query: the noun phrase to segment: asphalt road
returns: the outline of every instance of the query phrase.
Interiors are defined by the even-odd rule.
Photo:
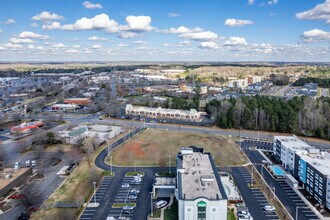
[[[246,142],[242,142],[241,145],[244,152],[262,175],[265,180],[271,188],[271,189],[275,190],[275,194],[286,208],[293,218],[296,214],[296,206],[301,207],[297,210],[299,211],[298,217],[299,215],[299,220],[304,220],[319,219],[314,213],[313,211],[308,208],[308,207],[298,195],[291,188],[284,180],[278,180],[273,178],[273,177],[263,165],[261,165],[263,160],[265,159],[258,151],[249,149],[250,146],[255,146],[257,143]]]

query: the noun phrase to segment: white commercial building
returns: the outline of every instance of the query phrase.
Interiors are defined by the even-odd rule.
[[[178,203],[179,220],[227,220],[227,197],[217,169],[210,153],[204,153],[202,148],[190,147],[188,148],[183,148],[180,154],[177,155],[177,183],[176,196]]]
[[[195,121],[202,121],[202,112],[198,112],[198,111],[194,109],[190,109],[190,111],[181,110],[173,109],[164,109],[160,107],[156,108],[147,107],[139,106],[134,106],[130,104],[126,104],[125,114],[128,115],[137,116],[141,116],[149,118],[162,118],[162,119],[166,118],[182,120]]]

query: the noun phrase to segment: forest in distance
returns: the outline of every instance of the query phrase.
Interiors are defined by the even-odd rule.
[[[260,96],[255,96],[243,97],[235,99],[213,100],[207,103],[206,109],[208,114],[215,120],[215,125],[221,128],[233,128],[240,129],[259,130],[275,132],[282,132],[305,136],[311,136],[320,138],[330,140],[330,98],[322,97],[318,99],[313,99],[306,97],[296,97],[290,100],[286,100],[274,97]]]

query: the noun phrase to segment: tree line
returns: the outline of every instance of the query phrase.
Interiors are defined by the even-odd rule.
[[[330,99],[322,97],[322,98],[316,100],[305,97],[296,97],[289,100],[285,100],[280,98],[263,96],[251,96],[249,97],[243,97],[236,99],[213,100],[207,103],[206,109],[208,113],[215,121],[216,126],[223,128],[230,128],[256,130],[261,130],[275,132],[283,132],[306,136],[312,136],[324,139],[330,140]]]
[[[322,79],[323,78],[307,77],[305,78],[300,78],[295,82],[294,82],[293,86],[304,86],[305,83],[317,83],[319,87],[326,88],[330,88],[330,78]]]

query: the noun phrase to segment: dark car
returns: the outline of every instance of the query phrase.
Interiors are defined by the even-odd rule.
[[[29,214],[25,212],[22,212],[18,217],[17,219],[20,220],[29,220],[30,218]]]

